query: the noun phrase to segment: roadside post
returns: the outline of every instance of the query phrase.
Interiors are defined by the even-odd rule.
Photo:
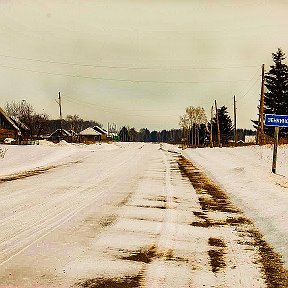
[[[279,127],[277,127],[279,126],[275,127],[274,138],[274,143],[273,154],[272,171],[274,173],[276,173],[276,169],[277,157],[278,141],[279,137]]]
[[[275,173],[276,173],[277,155],[278,144],[279,136],[279,131],[280,127],[288,127],[288,115],[280,115],[270,114],[266,114],[265,117],[265,126],[271,126],[275,127],[274,138],[273,158],[272,167],[272,172]]]

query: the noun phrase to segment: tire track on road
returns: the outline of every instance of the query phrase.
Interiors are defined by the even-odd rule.
[[[165,280],[167,272],[165,268],[165,260],[168,256],[173,250],[175,243],[175,237],[177,228],[175,211],[173,210],[174,206],[173,196],[171,181],[171,168],[167,158],[166,152],[163,151],[163,161],[165,165],[165,176],[164,193],[166,197],[166,210],[165,208],[166,215],[162,227],[158,241],[156,244],[157,252],[161,257],[160,259],[157,259],[147,268],[154,271],[147,271],[148,279],[146,279],[147,283],[147,287],[165,287]]]
[[[0,250],[4,252],[4,257],[1,257],[0,267],[2,266],[27,249],[42,239],[78,214],[86,208],[102,198],[109,190],[106,185],[107,179],[115,173],[120,167],[124,166],[131,161],[137,159],[137,157],[141,157],[142,151],[135,148],[133,152],[129,151],[129,157],[111,168],[99,177],[96,180],[92,185],[90,183],[81,189],[76,191],[73,195],[69,195],[70,201],[63,201],[65,202],[63,207],[57,210],[58,213],[55,214],[55,210],[51,211],[50,216],[36,222],[29,223],[30,228],[21,229],[9,237],[9,239],[4,239],[0,244]],[[101,191],[91,197],[91,192],[87,196],[84,192],[91,191],[89,192],[95,191],[95,188]],[[83,194],[83,198],[75,202],[74,197],[77,194]],[[23,218],[25,214],[19,214],[18,218]],[[27,209],[27,214],[29,214],[31,210]],[[102,187],[98,188],[100,183],[102,183]],[[53,207],[56,203],[51,203]],[[63,202],[58,200],[55,202]]]

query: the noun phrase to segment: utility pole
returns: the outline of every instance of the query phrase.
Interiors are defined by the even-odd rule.
[[[265,144],[264,125],[264,86],[265,76],[264,78],[265,71],[265,67],[263,63],[262,65],[262,70],[261,89],[260,105],[259,110],[259,118],[258,123],[257,144],[263,145],[264,144]]]
[[[215,99],[216,118],[217,124],[217,128],[218,132],[217,130],[218,142],[218,146],[221,147],[221,139],[220,128],[219,119],[218,112],[217,103]]]
[[[60,128],[62,134],[62,108],[61,99],[61,95],[59,91],[58,97],[58,101],[55,102],[57,102],[59,106],[60,118]]]
[[[212,104],[211,110],[211,114],[210,129],[210,148],[213,148],[213,106]]]
[[[236,112],[237,108],[236,110],[236,97],[234,94],[234,138],[235,146],[237,146],[238,137],[237,132],[237,127],[236,123],[237,125],[236,120],[237,122]]]

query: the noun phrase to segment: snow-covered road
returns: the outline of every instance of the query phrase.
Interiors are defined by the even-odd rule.
[[[72,234],[87,217],[87,213],[91,210],[95,212],[96,207],[102,207],[96,211],[99,222],[110,211],[104,211],[104,205],[111,206],[111,209],[128,195],[139,175],[146,150],[142,149],[142,144],[132,146],[115,146],[111,149],[91,146],[78,149],[74,147],[24,147],[32,150],[37,155],[36,150],[40,150],[34,162],[24,151],[19,151],[22,147],[10,146],[9,150],[12,160],[16,157],[27,170],[15,167],[13,171],[13,181],[6,181],[11,179],[11,174],[1,176],[2,182],[0,188],[0,267],[1,285],[10,279],[22,288],[26,281],[28,286],[35,287],[30,283],[42,275],[35,275],[41,268],[39,256],[35,250],[40,244],[42,240],[48,245],[40,254],[53,254],[53,251],[47,250],[51,243],[45,239],[51,239],[53,243],[59,235],[59,231],[63,232],[63,227],[69,230],[66,235]],[[58,255],[54,254],[50,260],[48,256],[46,265],[51,265],[50,269],[57,269]],[[41,161],[41,155],[49,160]],[[12,169],[14,161],[8,167]],[[33,257],[28,257],[29,253],[33,253]],[[30,177],[37,170],[36,176]],[[122,186],[128,189],[123,191]],[[9,159],[9,155],[3,159]],[[65,245],[59,241],[59,245]],[[79,237],[80,242],[84,240]],[[70,258],[69,254],[64,256]],[[40,162],[43,166],[38,166]],[[11,150],[15,150],[13,154]],[[48,153],[49,157],[45,157]]]
[[[4,159],[0,160],[3,166],[0,176],[0,287],[40,287],[170,287],[266,287],[265,276],[272,284],[279,275],[268,275],[266,272],[271,270],[271,265],[261,250],[263,243],[254,226],[250,221],[205,175],[179,154],[157,144],[129,143],[95,145],[62,145],[56,147],[36,146],[26,147],[10,146]]]

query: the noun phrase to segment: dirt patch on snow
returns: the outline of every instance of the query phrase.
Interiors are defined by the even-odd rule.
[[[138,251],[133,252],[128,256],[123,256],[122,259],[125,260],[129,260],[133,261],[142,262],[147,264],[149,263],[157,256],[156,247],[155,245],[150,245],[152,246],[142,248]]]
[[[234,206],[229,199],[225,192],[223,191],[207,177],[189,161],[185,158],[183,156],[179,156],[178,161],[178,165],[181,172],[184,176],[188,177],[197,193],[199,196],[199,202],[201,206],[203,211],[214,210],[223,212],[236,213],[240,212],[238,208],[234,207]]]
[[[246,217],[239,209],[232,204],[227,195],[222,189],[213,183],[197,168],[183,156],[179,156],[178,161],[178,165],[182,175],[190,180],[198,196],[199,203],[203,211],[194,211],[193,213],[200,221],[193,221],[190,225],[197,227],[208,228],[217,226],[226,227],[234,227],[239,238],[237,244],[246,246],[246,250],[252,250],[256,248],[257,254],[257,258],[256,262],[260,267],[264,277],[267,287],[288,287],[288,272],[285,268],[281,256],[275,252],[271,246],[265,241],[262,234],[256,229],[251,220]],[[213,272],[216,273],[225,268],[227,264],[225,263],[226,245],[222,239],[209,237],[208,244],[213,248],[208,251],[209,261]],[[213,219],[207,214],[211,212],[223,212],[228,214],[224,219]]]
[[[219,238],[210,237],[208,240],[208,244],[211,246],[222,247],[226,247],[226,245],[223,239]]]
[[[1,177],[0,178],[0,183],[3,182],[7,182],[22,179],[37,175],[42,174],[50,170],[57,169],[55,168],[66,166],[73,164],[78,164],[83,162],[80,160],[76,160],[78,161],[74,161],[62,164],[57,165],[53,165],[42,167],[38,167],[34,169],[28,170],[21,172],[5,176]]]
[[[223,239],[210,237],[208,240],[208,244],[214,248],[210,250],[209,249],[208,254],[210,258],[210,264],[212,268],[212,272],[216,273],[217,272],[226,267],[225,256],[226,250],[225,252],[226,245]]]
[[[20,173],[10,175],[0,178],[0,183],[2,182],[6,182],[10,181],[17,180],[33,176],[41,174],[52,169],[54,169],[58,166],[51,165],[53,166],[45,167],[40,167],[32,170],[28,170]]]
[[[208,254],[210,258],[210,264],[212,268],[212,272],[216,273],[220,271],[222,269],[226,267],[226,264],[224,256],[224,249],[212,249],[208,251]]]
[[[115,215],[107,215],[109,216],[102,217],[99,221],[99,223],[103,228],[106,227],[113,225],[116,221],[117,220],[117,216]]]
[[[283,264],[283,260],[281,258],[265,240],[263,240],[263,235],[256,230],[251,230],[251,238],[253,238],[255,244],[259,252],[259,261],[262,265],[262,270],[266,277],[266,283],[268,288],[277,287],[288,287],[288,271],[284,268]]]
[[[104,278],[102,277],[85,280],[76,284],[76,287],[91,288],[132,288],[141,287],[142,275],[137,275],[135,276],[127,276],[120,278]]]
[[[132,206],[142,208],[146,208],[161,209],[166,209],[166,206],[162,206],[158,205],[153,206],[151,205],[152,206],[148,205],[129,205]]]

